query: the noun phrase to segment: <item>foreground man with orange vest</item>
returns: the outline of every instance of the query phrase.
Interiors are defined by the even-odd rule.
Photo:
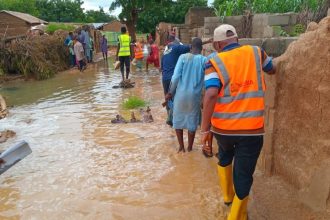
[[[247,205],[248,197],[253,181],[253,175],[260,152],[263,144],[264,124],[264,103],[265,85],[263,71],[269,74],[275,73],[275,68],[270,57],[260,48],[256,46],[243,46],[238,43],[238,37],[234,26],[224,24],[215,29],[213,40],[213,47],[219,52],[206,64],[205,75],[205,93],[203,105],[204,107],[203,112],[201,129],[203,146],[204,151],[211,153],[211,149],[207,146],[206,142],[211,138],[213,132],[219,147],[218,160],[218,173],[220,180],[220,184],[226,205],[231,205],[231,210],[228,216],[228,220],[247,220]]]

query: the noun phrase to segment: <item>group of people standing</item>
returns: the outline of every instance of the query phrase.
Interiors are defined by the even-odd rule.
[[[122,77],[122,81],[128,80],[130,71],[130,64],[136,65],[138,69],[142,70],[143,61],[147,62],[146,63],[146,71],[148,71],[149,64],[153,64],[155,68],[159,68],[159,49],[152,38],[147,38],[147,43],[143,40],[139,41],[131,40],[131,37],[128,35],[126,27],[121,27],[121,34],[118,38],[118,45],[116,54],[116,58],[120,63],[120,69]],[[124,67],[126,71],[126,75],[125,76]]]
[[[169,36],[169,43],[163,55],[161,65],[163,86],[168,112],[173,111],[172,117],[168,117],[167,123],[174,127],[179,144],[179,152],[185,152],[183,137],[183,129],[188,129],[188,151],[192,150],[196,129],[201,123],[201,138],[203,146],[202,151],[207,158],[213,156],[211,143],[214,135],[218,145],[218,174],[225,204],[231,207],[227,220],[247,220],[247,205],[249,193],[253,182],[253,175],[263,143],[264,127],[264,97],[266,88],[264,80],[264,73],[275,74],[275,66],[272,60],[263,49],[256,46],[238,44],[238,36],[233,26],[224,24],[215,29],[213,39],[207,42],[203,42],[198,38],[194,38],[191,45],[184,45],[176,42],[174,36]],[[207,57],[201,55],[202,43],[212,43],[216,51]]]
[[[87,63],[91,63],[93,60],[93,53],[94,43],[93,39],[90,35],[90,30],[89,26],[84,26],[76,31],[75,33],[71,32],[69,32],[69,34],[64,43],[67,46],[69,50],[69,58],[70,66],[73,67],[77,66],[80,71],[82,71],[86,69]]]

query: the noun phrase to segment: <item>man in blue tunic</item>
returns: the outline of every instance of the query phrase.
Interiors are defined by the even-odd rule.
[[[180,146],[178,152],[185,152],[183,137],[183,129],[188,129],[188,152],[192,150],[196,130],[200,122],[201,114],[200,106],[201,102],[202,90],[204,82],[204,65],[207,59],[201,55],[202,47],[202,42],[200,38],[194,38],[192,42],[192,48],[191,53],[187,53],[180,56],[176,65],[171,81],[169,92],[166,96],[166,100],[169,100],[174,94],[173,113],[173,128],[175,128],[178,141]]]

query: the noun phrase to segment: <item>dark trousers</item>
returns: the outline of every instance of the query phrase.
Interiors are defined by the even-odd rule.
[[[80,60],[79,63],[79,69],[81,72],[86,65],[86,64],[84,60]]]
[[[120,69],[122,76],[123,80],[124,78],[124,64],[126,68],[126,78],[127,80],[130,72],[130,56],[119,56],[120,65]]]
[[[218,143],[219,149],[218,157],[220,166],[225,167],[231,164],[234,158],[233,171],[233,178],[234,186],[237,197],[241,200],[248,196],[253,182],[253,176],[259,155],[263,145],[263,136],[229,136],[214,134],[215,137]]]
[[[170,82],[171,84],[171,79],[166,80],[162,79],[162,82],[164,94],[165,95],[169,92]]]
[[[70,54],[69,56],[70,60],[70,67],[72,67],[76,66],[76,60],[75,55]]]

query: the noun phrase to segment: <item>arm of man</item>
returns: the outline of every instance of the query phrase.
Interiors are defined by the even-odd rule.
[[[182,54],[190,52],[191,48],[191,45],[178,45],[179,53],[180,54]]]
[[[211,38],[207,40],[202,42],[202,45],[206,44],[211,43],[213,42],[213,38]]]
[[[262,63],[262,67],[263,71],[270,75],[272,75],[276,73],[276,67],[272,57],[269,57],[263,49],[261,49]]]
[[[120,48],[120,43],[118,43],[116,53],[116,60],[118,60],[118,56]]]
[[[218,94],[221,88],[222,87],[221,82],[215,69],[209,61],[206,65],[205,70],[205,76],[204,80],[205,84],[205,91],[203,103],[203,110],[201,127],[202,137],[202,141],[203,147],[207,142],[210,136],[209,133],[210,128],[211,124],[211,120],[214,110],[215,105],[217,100]]]

